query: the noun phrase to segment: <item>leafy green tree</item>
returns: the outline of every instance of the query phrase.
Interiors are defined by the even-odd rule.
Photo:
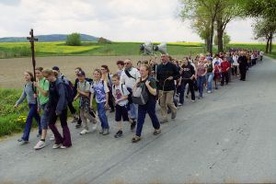
[[[270,52],[271,54],[272,49],[272,45],[273,37],[275,33],[275,25],[276,19],[275,21],[276,13],[276,0],[252,0],[248,1],[244,0],[241,0],[246,15],[248,16],[258,18],[253,26],[255,37],[257,39],[261,38],[265,38],[266,42],[266,53]]]
[[[224,32],[229,22],[237,17],[240,17],[244,15],[242,4],[241,5],[240,0],[220,0],[219,3],[219,9],[218,13],[216,17],[216,27],[218,46],[218,51],[221,52],[223,51],[224,45],[225,44],[224,40],[224,36],[225,36]]]
[[[181,5],[182,5],[181,9],[180,16],[184,22],[187,19],[200,22],[199,26],[205,25],[207,29],[203,29],[202,32],[198,32],[202,35],[209,36],[209,38],[205,39],[207,44],[207,49],[212,55],[213,48],[213,44],[214,30],[216,17],[219,11],[219,4],[221,0],[180,0]],[[199,27],[195,29],[200,29],[200,27]],[[203,23],[204,19],[206,22]]]
[[[73,46],[80,46],[81,44],[81,37],[79,33],[73,33],[69,35],[68,34],[66,41],[66,45]]]
[[[260,19],[256,19],[254,26],[253,24],[253,28],[255,39],[257,39],[264,38],[266,41],[266,47],[265,52],[268,53],[268,52],[271,53],[272,51],[272,45],[273,37],[276,32],[276,20],[271,20],[271,18],[258,18]]]

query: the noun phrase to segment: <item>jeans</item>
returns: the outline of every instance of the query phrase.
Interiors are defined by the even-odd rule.
[[[41,115],[41,122],[40,120],[41,124],[41,128],[44,129],[48,129],[49,119],[49,114],[47,114],[47,112],[45,110],[46,104],[42,104],[44,105],[41,105],[42,114]]]
[[[213,72],[209,72],[206,74],[207,86],[207,91],[212,91],[213,89],[212,83],[214,75],[214,73]]]
[[[201,97],[203,97],[203,87],[204,89],[203,85],[205,81],[205,76],[198,76],[197,80],[199,95]]]
[[[158,129],[160,128],[160,124],[156,114],[156,100],[150,99],[149,100],[145,105],[139,105],[138,108],[138,118],[137,122],[136,135],[140,137],[142,132],[143,126],[145,119],[146,113],[148,113],[153,125],[154,129]]]
[[[104,129],[109,129],[108,119],[107,119],[105,107],[105,102],[101,102],[103,103],[97,103],[97,109],[99,118],[101,122],[101,127]]]
[[[72,145],[70,131],[67,124],[67,108],[62,111],[60,115],[56,115],[55,108],[51,107],[49,110],[49,127],[52,131],[54,135],[55,139],[55,144],[61,144],[64,146],[69,147]],[[58,116],[59,116],[60,122],[61,122],[61,126],[63,131],[63,137],[62,137],[57,128],[55,124]]]
[[[189,85],[189,86],[187,90],[189,90],[190,87],[191,95],[192,100],[195,100],[195,96],[194,87],[193,88],[194,83],[193,80],[189,79],[186,80],[184,80],[181,82],[180,89],[179,103],[183,104],[184,102],[184,98],[185,88],[188,83]]]
[[[133,119],[137,119],[138,109],[138,105],[133,103],[129,104],[129,109],[128,113],[130,118]]]
[[[35,104],[28,104],[29,108],[30,109],[26,120],[26,124],[24,129],[22,139],[25,141],[29,141],[29,136],[32,125],[32,121],[34,117],[36,121],[37,121],[39,130],[38,134],[39,133],[40,135],[42,131],[41,128],[40,117],[37,111],[37,105]]]

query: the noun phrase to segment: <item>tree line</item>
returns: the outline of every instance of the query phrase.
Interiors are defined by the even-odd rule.
[[[225,30],[229,22],[237,18],[245,18],[250,17],[255,19],[254,24],[252,25],[254,32],[254,39],[265,39],[267,44],[265,51],[267,53],[272,53],[272,45],[273,37],[276,31],[276,0],[179,0],[181,4],[180,15],[179,13],[180,18],[184,21],[188,19],[192,21],[192,27],[197,33],[205,42],[207,51],[213,54],[213,43],[215,37],[217,43],[219,52],[223,52],[225,43],[224,42],[226,35]]]

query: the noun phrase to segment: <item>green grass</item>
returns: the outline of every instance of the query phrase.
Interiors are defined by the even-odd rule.
[[[23,128],[25,123],[25,119],[27,114],[28,107],[26,101],[17,108],[16,109],[13,107],[16,101],[20,96],[21,95],[21,91],[20,90],[10,89],[0,89],[0,96],[6,98],[0,98],[0,105],[1,103],[0,110],[0,137],[2,136],[9,135],[13,133],[22,131]]]
[[[49,56],[80,55],[103,56],[123,56],[140,55],[139,48],[142,43],[136,42],[115,42],[103,44],[98,43],[94,42],[83,42],[81,46],[68,46],[63,42],[36,42],[35,44],[36,56]],[[195,55],[201,53],[205,53],[204,45],[202,43],[194,42],[168,42],[167,45],[167,50],[169,54],[174,55],[184,55],[182,56],[191,55]],[[11,43],[0,43],[0,58],[26,57],[28,57],[31,55],[30,46],[30,42],[15,42]],[[234,43],[229,45],[225,48],[241,48],[246,49],[265,50],[265,43]],[[276,57],[275,53],[276,51],[275,48],[270,56],[275,58]],[[214,48],[214,54],[216,51],[215,46]],[[158,44],[157,42],[153,44]],[[158,52],[155,53],[158,54]]]
[[[134,42],[115,42],[111,43],[103,44],[92,42],[83,42],[82,46],[68,46],[63,42],[36,42],[35,45],[36,56],[53,56],[76,55],[80,55],[103,56],[117,56],[136,55],[140,55],[139,48],[142,43]],[[26,42],[17,42],[13,43],[0,43],[0,58],[26,57],[31,55],[30,47],[30,43]],[[167,49],[168,53],[172,55],[184,55],[200,53],[204,52],[203,45],[200,43],[189,43],[177,42],[175,43],[167,43]]]
[[[20,96],[22,92],[22,90],[12,89],[1,89],[0,87],[0,96],[3,98],[0,98],[0,137],[10,135],[14,133],[23,132],[23,130],[25,126],[26,118],[29,111],[28,106],[26,100],[16,108],[14,108],[14,105]],[[78,106],[78,101],[73,102],[75,108]],[[37,123],[33,120],[33,127],[37,127]],[[96,108],[96,104],[94,101],[93,106],[95,110]],[[68,111],[68,116],[71,116],[70,111]]]

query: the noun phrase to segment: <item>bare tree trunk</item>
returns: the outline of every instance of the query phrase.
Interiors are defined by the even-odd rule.
[[[269,49],[269,46],[270,38],[267,38],[266,45],[265,53],[268,53]]]
[[[224,32],[223,28],[223,24],[221,18],[221,17],[218,13],[218,16],[216,20],[217,24],[217,34],[218,48],[218,52],[223,52],[223,47],[224,49],[223,44],[223,32]]]
[[[273,39],[273,33],[270,33],[269,46],[269,51],[270,55],[272,52],[272,48],[273,44],[272,45]]]
[[[212,57],[213,53],[213,44],[214,30],[214,26],[215,18],[212,18],[211,25],[211,29],[209,41],[209,45],[208,49],[209,47],[209,52],[211,55]]]

